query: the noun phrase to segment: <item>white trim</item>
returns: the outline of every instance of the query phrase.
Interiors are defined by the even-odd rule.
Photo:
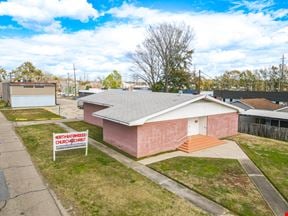
[[[161,111],[139,119],[129,122],[124,122],[109,118],[99,115],[95,111],[92,115],[103,119],[115,122],[121,124],[129,126],[133,126],[142,125],[149,119],[166,113],[174,110],[181,107],[200,100],[205,99],[222,105],[233,109],[237,111],[237,112],[241,112],[244,111],[244,110],[238,107],[226,103],[207,95],[199,95],[199,96],[183,103],[177,105]]]
[[[272,111],[277,111],[275,112],[280,111],[286,109],[288,109],[288,106],[285,106],[283,107]]]
[[[239,112],[241,112],[245,110],[231,104],[227,103],[224,102],[214,98],[210,96],[206,96],[205,100],[206,99],[212,101],[225,106],[229,107],[238,111]]]
[[[186,105],[194,102],[205,98],[205,95],[200,95],[202,96],[197,97],[185,102],[169,108],[156,113],[150,115],[134,121],[130,122],[129,125],[130,126],[143,125],[147,119],[149,119],[163,114],[176,109]]]

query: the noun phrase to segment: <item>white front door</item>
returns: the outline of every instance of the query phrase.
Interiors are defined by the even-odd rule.
[[[199,120],[199,134],[203,135],[207,135],[207,118],[206,116],[204,117],[200,117]]]
[[[199,118],[192,118],[188,119],[188,133],[187,131],[188,136],[196,135],[199,134]]]

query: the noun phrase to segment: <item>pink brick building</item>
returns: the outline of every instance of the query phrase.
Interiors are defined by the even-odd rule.
[[[84,121],[99,126],[103,128],[103,137],[104,141],[138,158],[167,151],[174,150],[180,146],[187,137],[199,134],[220,138],[237,134],[238,128],[238,116],[239,108],[233,106],[217,100],[211,97],[202,95],[194,95],[144,92],[121,92],[107,91],[105,92],[88,96],[82,99],[84,103]]]

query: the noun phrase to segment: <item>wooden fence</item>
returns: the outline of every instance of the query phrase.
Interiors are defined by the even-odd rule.
[[[250,123],[240,123],[238,128],[239,132],[244,133],[250,134],[258,136],[270,138],[280,140],[288,141],[288,128],[284,128],[267,125],[262,124]]]

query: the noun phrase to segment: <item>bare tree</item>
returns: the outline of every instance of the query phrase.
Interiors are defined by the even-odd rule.
[[[161,65],[155,51],[147,41],[144,41],[142,45],[137,46],[136,52],[132,55],[132,59],[134,63],[134,67],[132,67],[132,71],[134,71],[137,76],[145,82],[152,88],[160,81],[161,77]]]
[[[7,75],[8,75],[6,70],[4,68],[0,67],[0,82],[6,80],[7,79]]]
[[[192,62],[193,49],[191,47],[191,43],[194,38],[193,30],[188,26],[184,24],[177,25],[177,24],[162,23],[162,24],[149,26],[146,33],[146,37],[143,43],[137,47],[135,54],[132,55],[132,59],[134,63],[133,71],[137,73],[140,77],[152,87],[160,82],[163,83],[164,91],[168,91],[171,80],[175,80],[175,76],[183,75],[186,77]]]

